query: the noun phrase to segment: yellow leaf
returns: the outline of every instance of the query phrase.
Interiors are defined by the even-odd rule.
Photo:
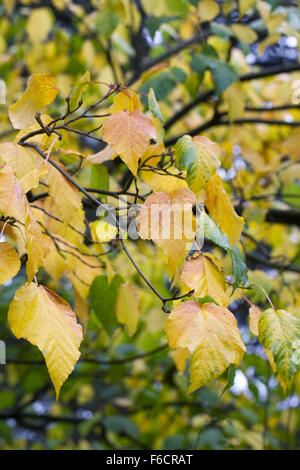
[[[133,336],[137,329],[138,322],[140,311],[139,300],[138,296],[137,291],[134,285],[128,282],[121,285],[119,289],[115,307],[115,314],[119,322],[125,325],[128,331],[129,336]]]
[[[249,327],[251,332],[254,336],[258,336],[259,332],[258,331],[258,325],[259,319],[262,313],[262,312],[258,306],[252,305],[249,310]]]
[[[206,186],[206,199],[205,203],[208,209],[210,214],[214,220],[227,235],[231,244],[235,246],[240,238],[244,223],[244,219],[236,214],[229,197],[224,188],[221,177],[217,174],[215,174]]]
[[[36,113],[52,102],[55,98],[58,92],[58,91],[55,87],[56,83],[55,78],[51,75],[43,73],[35,73],[29,78],[26,90],[17,102],[10,106],[9,111],[9,116],[14,128],[18,129],[22,129],[27,127],[34,123]]]
[[[231,29],[238,39],[243,42],[249,45],[257,40],[257,35],[255,31],[251,28],[249,26],[237,24],[231,25]]]
[[[13,247],[9,243],[5,242],[0,242],[0,285],[6,282],[12,278],[17,274],[20,269],[21,265],[19,257]]]
[[[217,306],[213,303],[208,303],[201,305],[193,301],[187,301],[175,307],[172,311],[167,320],[165,328],[169,344],[171,348],[187,348],[192,355],[192,359],[190,371],[190,380],[189,393],[206,384],[218,377],[227,369],[230,364],[239,364],[246,349],[239,332],[236,320],[230,311],[224,307]]]
[[[82,340],[82,327],[77,323],[75,315],[67,302],[45,287],[32,283],[26,286],[23,286],[17,291],[13,300],[10,305],[8,313],[8,321],[13,333],[18,339],[22,337],[40,349],[45,359],[50,376],[55,388],[57,398],[58,398],[61,387],[73,369],[80,356],[79,347]]]
[[[118,231],[117,227],[114,226],[110,224],[104,220],[99,220],[101,221],[95,222],[93,223],[95,228],[96,238],[98,241],[103,242],[108,242],[116,238]]]
[[[53,17],[49,8],[38,8],[32,10],[29,16],[28,20],[26,24],[26,29],[30,39],[32,43],[37,44],[41,43],[48,35],[52,28],[53,22]]]
[[[130,112],[126,110],[115,113],[106,119],[104,122],[102,130],[103,139],[110,144],[111,148],[115,151],[126,164],[132,173],[136,175],[138,167],[138,159],[142,156],[149,146],[152,140],[156,140],[157,136],[156,131],[150,119],[138,110]]]
[[[201,22],[210,21],[212,20],[218,15],[219,11],[219,6],[217,2],[213,0],[201,0],[201,2],[199,2],[198,10]]]
[[[225,292],[226,285],[224,276],[218,267],[216,258],[209,254],[204,254],[200,253],[197,257],[193,257],[186,261],[182,272],[181,279],[189,288],[194,290],[195,296],[202,298],[206,296],[211,296],[219,305],[228,305],[229,301],[227,294]]]
[[[237,119],[241,118],[244,112],[246,101],[245,103],[245,98],[242,92],[241,88],[241,84],[238,82],[234,82],[228,87],[224,93],[224,96],[228,104],[228,112],[230,123]]]
[[[100,164],[104,162],[105,161],[110,160],[118,156],[118,154],[109,146],[111,145],[107,145],[104,149],[94,154],[89,155],[84,162],[84,165],[91,164]]]
[[[177,267],[183,262],[191,247],[195,236],[195,221],[192,211],[192,207],[196,200],[195,195],[188,188],[180,188],[173,191],[171,194],[163,192],[154,193],[148,197],[141,209],[138,218],[138,231],[142,239],[152,239],[163,251],[167,257],[170,276],[174,274]]]
[[[129,112],[131,112],[135,110],[142,111],[143,107],[136,93],[130,90],[126,89],[121,91],[114,97],[113,104],[109,109],[109,113],[114,113],[127,110]]]
[[[11,168],[7,165],[0,173],[0,210],[5,217],[11,217],[15,218],[20,229],[26,241],[26,250],[28,254],[28,258],[26,270],[29,283],[38,269],[43,263],[47,251],[47,247],[44,241],[42,233],[33,215],[24,193],[18,180],[15,176]]]
[[[270,351],[272,355],[270,362],[274,361],[273,366],[273,371],[275,365],[278,379],[283,387],[284,392],[291,387],[293,377],[298,371],[300,364],[300,320],[284,310],[274,310],[271,308],[264,311],[261,315],[258,323],[259,339],[266,351]],[[270,353],[268,357],[270,360]]]

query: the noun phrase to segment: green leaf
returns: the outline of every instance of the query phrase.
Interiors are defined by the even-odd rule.
[[[110,416],[104,417],[102,421],[105,428],[117,434],[126,434],[134,437],[138,437],[139,435],[139,429],[135,423],[133,421],[126,417],[122,416]]]
[[[91,285],[89,295],[91,312],[95,314],[101,322],[106,332],[111,335],[113,332],[119,325],[114,313],[117,296],[120,286],[124,281],[120,275],[115,275],[109,285],[107,276],[102,275],[96,277]]]
[[[210,68],[212,72],[214,82],[217,94],[220,95],[230,86],[230,84],[238,80],[239,77],[236,71],[229,64],[220,61],[216,61],[211,64]]]

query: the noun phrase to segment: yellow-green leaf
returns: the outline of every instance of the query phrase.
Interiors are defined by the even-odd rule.
[[[5,217],[11,217],[16,219],[16,224],[26,240],[26,250],[28,254],[28,259],[26,269],[28,280],[30,283],[37,270],[42,264],[47,252],[47,248],[40,228],[33,215],[19,181],[15,176],[10,166],[7,165],[0,173],[0,210]]]
[[[35,73],[29,78],[26,90],[17,102],[10,106],[9,111],[9,116],[13,126],[16,129],[22,129],[27,127],[34,123],[36,113],[40,111],[54,100],[58,92],[55,79],[52,75],[44,73]]]
[[[128,282],[121,285],[119,289],[115,307],[115,314],[119,322],[125,325],[127,329],[130,336],[131,336],[135,333],[137,328],[140,311],[139,300],[137,291],[134,285]]]
[[[76,317],[74,313],[67,302],[45,287],[32,283],[26,286],[23,286],[17,291],[13,300],[10,305],[8,313],[8,320],[10,327],[17,338],[24,338],[40,349],[45,359],[50,376],[55,388],[57,398],[58,398],[61,387],[72,371],[80,356],[79,347],[82,340],[82,328],[77,322]]]
[[[215,174],[206,186],[205,190],[206,192],[206,198],[205,202],[210,214],[214,220],[225,233],[227,235],[232,246],[236,245],[240,238],[244,223],[244,219],[237,215],[226,191],[224,188],[221,177],[217,174]]]
[[[271,352],[274,360],[278,379],[282,386],[284,391],[289,390],[294,376],[299,368],[300,364],[300,320],[284,310],[274,310],[271,308],[266,310],[261,314],[258,325],[259,339],[265,349]]]
[[[167,258],[168,265],[170,276],[174,274],[177,268],[184,260],[191,248],[195,235],[195,220],[192,212],[192,208],[196,201],[195,195],[187,188],[179,188],[174,190],[171,194],[163,192],[156,192],[149,196],[140,211],[138,219],[138,231],[142,239],[152,239],[162,250]]]
[[[157,136],[156,131],[150,119],[141,112],[137,110],[130,112],[124,110],[113,114],[106,119],[103,125],[102,132],[103,138],[120,157],[126,164],[132,173],[136,175],[138,167],[138,161],[150,145],[152,140],[156,140]]]
[[[169,344],[171,348],[187,348],[192,355],[192,359],[190,371],[190,380],[189,393],[206,384],[218,377],[227,369],[230,364],[239,364],[246,349],[239,332],[236,320],[230,311],[224,307],[218,306],[213,303],[206,303],[201,305],[193,301],[187,301],[175,307],[172,311],[167,320],[165,328]]]

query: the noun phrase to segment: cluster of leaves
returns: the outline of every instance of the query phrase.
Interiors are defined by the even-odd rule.
[[[276,2],[239,2],[238,21],[231,20],[237,4],[233,1],[221,6],[216,1],[165,1],[157,8],[150,2],[115,1],[91,2],[91,11],[69,1],[53,1],[53,8],[39,7],[30,9],[25,33],[17,28],[23,22],[13,2],[3,2],[8,16],[1,19],[4,33],[2,49],[7,51],[0,68],[7,85],[9,108],[3,117],[3,137],[0,147],[0,278],[3,309],[8,311],[8,322],[13,334],[40,348],[57,396],[78,361],[79,378],[71,375],[64,388],[62,403],[75,400],[77,406],[91,401],[92,417],[66,416],[65,425],[77,425],[84,446],[84,436],[101,437],[106,447],[123,446],[123,438],[138,446],[254,447],[279,446],[286,436],[271,437],[265,424],[246,432],[249,422],[255,426],[258,416],[237,417],[228,400],[219,404],[214,394],[232,386],[237,365],[248,374],[252,397],[260,398],[256,378],[269,387],[270,377],[255,354],[244,355],[248,341],[235,317],[249,303],[249,323],[252,340],[260,352],[264,352],[284,394],[299,388],[300,343],[299,292],[299,215],[296,209],[299,192],[298,107],[291,102],[296,74],[280,75],[282,68],[254,72],[245,59],[256,41],[260,53],[286,35],[300,36],[289,8],[277,8]],[[166,406],[182,406],[215,409],[217,426],[206,411],[183,439],[194,413],[185,411],[160,439],[153,436],[164,426],[164,415],[157,423],[157,429],[143,429],[144,440],[140,440],[139,430],[154,399]],[[22,379],[22,387],[32,395],[21,407],[33,407],[44,387],[48,394],[47,376],[33,368],[31,378]],[[4,392],[2,420],[21,415],[13,393]],[[70,35],[53,22],[54,14],[65,19],[64,10],[69,12],[77,32]],[[166,43],[177,37],[177,29],[183,41],[169,52],[155,46],[155,37],[161,36]],[[143,38],[144,27],[153,39],[151,53],[134,49],[135,41]],[[136,415],[135,419],[97,411],[97,399],[101,395],[105,407]],[[147,380],[148,366],[138,361],[164,350],[164,357],[155,360],[152,377]],[[16,349],[12,364],[39,366],[40,358],[22,359]],[[203,247],[195,235],[185,234],[183,220],[204,237]],[[162,236],[161,220],[168,216],[172,222],[168,238]],[[24,69],[32,72],[25,91],[21,93],[21,79]],[[128,220],[133,223],[138,239],[127,241]],[[281,414],[276,408],[272,412],[274,429],[281,426]],[[108,367],[106,379],[95,377],[98,364]],[[251,400],[245,396],[238,405],[245,414]],[[125,380],[130,362],[138,364],[132,375]],[[12,68],[17,43],[20,68]],[[149,230],[149,218],[156,221],[156,234]],[[107,214],[109,204],[116,208],[112,221]],[[46,415],[41,426],[56,420],[53,415]],[[35,419],[29,411],[21,424],[25,424]],[[165,334],[173,359],[166,356]],[[15,15],[17,27],[9,24],[9,15]],[[290,440],[291,424],[288,419],[286,440]],[[200,390],[218,377],[221,382]],[[14,383],[14,377],[6,378],[6,387]],[[252,365],[259,367],[250,381]],[[217,20],[221,14],[227,19],[226,25]],[[182,397],[193,391],[191,402]],[[130,65],[139,63],[130,77]],[[289,68],[292,73],[300,68],[298,64]],[[159,393],[158,389],[166,381],[165,389]],[[22,44],[22,34],[29,36]],[[56,409],[64,412],[63,404]]]

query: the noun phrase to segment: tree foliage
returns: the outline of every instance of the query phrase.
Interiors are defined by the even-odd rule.
[[[300,231],[299,75],[298,51],[300,12],[293,2],[188,0],[93,0],[89,1],[53,0],[46,2],[5,0],[0,7],[0,71],[6,103],[1,105],[0,180],[0,333],[7,345],[7,363],[0,368],[0,446],[6,448],[214,448],[286,448],[298,445],[296,408],[299,404],[300,326]],[[280,58],[281,47],[289,61]]]

